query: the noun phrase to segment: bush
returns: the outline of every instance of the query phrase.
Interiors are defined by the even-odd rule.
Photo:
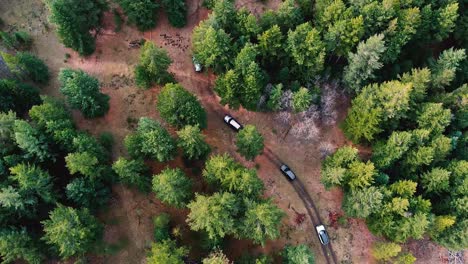
[[[10,34],[6,32],[0,31],[0,39],[5,46],[10,49],[23,50],[29,50],[31,47],[32,43],[32,39],[28,33],[23,31],[16,31]]]
[[[169,239],[170,239],[169,228],[170,219],[170,215],[166,213],[161,213],[161,214],[153,218],[154,232],[154,236],[156,241],[159,242]]]
[[[206,113],[200,103],[195,96],[183,88],[180,84],[168,83],[162,90],[158,97],[157,108],[161,115],[168,123],[177,127],[182,127],[187,125],[198,126],[201,128],[205,128],[207,123]]]

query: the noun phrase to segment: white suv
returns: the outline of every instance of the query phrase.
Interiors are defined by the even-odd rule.
[[[224,118],[224,122],[227,124],[233,129],[237,132],[241,130],[243,127],[240,123],[231,116],[227,114],[226,114]]]
[[[325,229],[324,225],[319,225],[315,227],[320,241],[323,245],[327,245],[329,243],[329,239],[327,231]]]

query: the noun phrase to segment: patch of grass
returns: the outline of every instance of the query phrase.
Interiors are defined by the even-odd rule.
[[[344,216],[340,216],[337,221],[338,224],[343,227],[347,227],[348,225],[348,219],[347,217],[343,215]]]
[[[115,25],[115,32],[120,32],[122,28],[123,20],[123,19],[120,13],[115,9],[116,8],[112,9],[114,23]]]

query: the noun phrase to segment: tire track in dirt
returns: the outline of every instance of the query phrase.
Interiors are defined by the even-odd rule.
[[[292,185],[299,197],[302,201],[305,207],[310,218],[314,228],[319,224],[323,223],[320,217],[319,212],[313,200],[307,191],[302,183],[298,177],[292,183]],[[331,243],[324,245],[320,243],[323,254],[328,264],[332,264],[333,263],[338,264],[337,258],[332,248]],[[265,146],[262,155],[264,155],[267,159],[278,167],[284,164],[278,156],[267,146]],[[225,110],[218,104],[207,104],[208,109],[221,118],[224,118]],[[216,96],[213,91],[210,87],[203,87],[200,92],[203,97],[212,97],[212,101],[216,103]],[[204,81],[203,79],[197,76],[196,81]],[[189,74],[183,74],[189,77],[194,77]]]

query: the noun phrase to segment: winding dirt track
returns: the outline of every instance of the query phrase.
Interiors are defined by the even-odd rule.
[[[293,187],[300,198],[303,202],[309,216],[314,227],[323,223],[316,206],[313,200],[307,191],[302,182],[299,178],[295,178],[297,179],[291,182]],[[332,248],[331,242],[326,245],[321,244],[322,252],[328,264],[338,264],[337,258]],[[274,153],[266,145],[262,154],[267,157],[267,159],[279,168],[283,163],[279,157]],[[225,114],[225,110],[218,104],[215,105],[211,104],[207,107],[220,118],[223,119]],[[202,91],[202,95],[207,95],[216,100],[216,96],[211,88],[207,88]],[[317,238],[317,234],[310,234],[313,235]]]

